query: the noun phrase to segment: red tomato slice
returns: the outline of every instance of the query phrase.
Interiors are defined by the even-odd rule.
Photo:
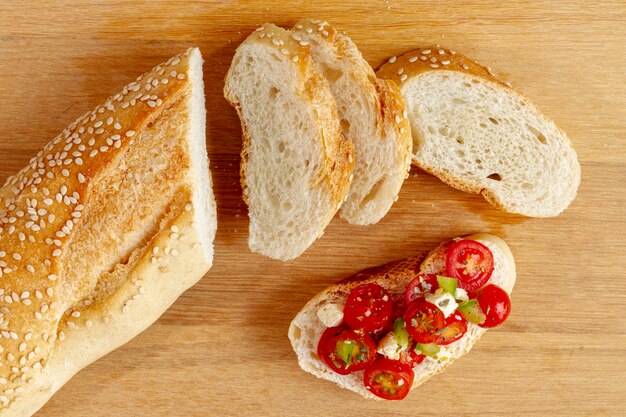
[[[372,338],[366,334],[360,334],[348,329],[347,326],[337,326],[339,327],[328,328],[323,334],[318,345],[318,356],[334,371],[339,374],[344,375],[366,368],[373,362],[376,356],[376,345]]]
[[[445,319],[443,314],[440,309],[431,303],[423,301],[418,301],[411,304],[407,309],[404,316],[407,330],[412,338],[418,343],[432,343],[436,341],[438,337],[438,332],[445,327]]]
[[[375,395],[381,398],[389,400],[400,400],[406,397],[409,392],[413,382],[414,377],[414,373],[411,367],[399,361],[392,360],[385,358],[379,358],[364,372],[364,383],[367,389]]]
[[[486,317],[486,321],[479,326],[486,328],[491,328],[502,324],[509,316],[511,309],[511,303],[509,295],[500,287],[494,284],[490,284],[478,291],[477,298],[479,304]]]
[[[435,343],[438,345],[447,345],[452,343],[460,339],[466,333],[467,329],[467,320],[456,312],[447,317],[445,321],[445,328],[440,331],[437,339]]]
[[[458,286],[468,291],[473,291],[485,285],[488,281],[493,271],[494,264],[493,255],[489,248],[479,242],[472,240],[460,240],[449,247],[446,262],[446,271],[448,276],[457,279]]]
[[[353,330],[367,332],[372,332],[378,329],[385,327],[390,321],[393,308],[393,301],[391,297],[384,288],[376,284],[363,284],[353,289],[348,296],[344,310],[344,320]]]
[[[415,351],[415,347],[416,343],[411,338],[408,349],[404,350],[400,353],[400,361],[406,364],[412,368],[422,363],[426,356],[422,354]]]
[[[424,300],[424,293],[433,293],[437,290],[438,286],[437,279],[435,274],[420,274],[408,284],[405,293],[405,305],[409,305],[413,302],[417,300]]]

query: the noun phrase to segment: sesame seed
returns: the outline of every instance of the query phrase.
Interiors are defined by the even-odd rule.
[[[450,64],[450,61],[449,60],[443,60],[440,62],[444,65],[446,65]]]
[[[396,62],[397,58],[396,56],[391,56],[393,57],[389,58],[388,62],[392,64]]]
[[[400,116],[398,115],[396,115],[395,118],[395,122],[399,124],[402,120]]]
[[[281,51],[283,54],[287,55],[289,54],[289,50],[285,48],[282,48]]]
[[[409,58],[409,62],[413,63],[417,61],[418,59],[418,57],[416,56],[411,57]]]
[[[52,254],[53,257],[56,257],[60,255],[61,254],[61,250],[59,249],[55,249]]]
[[[400,78],[400,81],[405,81],[408,77],[408,75],[406,74],[402,74]]]
[[[26,350],[26,343],[24,342],[22,342],[19,346],[18,348],[19,352],[22,352]]]
[[[438,52],[439,55],[442,55],[446,52],[442,49],[439,49]]]
[[[431,63],[433,63],[437,62],[437,58],[435,57],[431,57],[430,60]]]
[[[420,56],[420,60],[425,61],[427,60],[427,57],[425,55],[421,55],[423,56]]]
[[[292,59],[293,62],[297,62],[299,59],[299,57],[297,56],[293,56]]]
[[[397,75],[399,75],[403,74],[404,70],[404,68],[400,68],[397,72]]]
[[[430,64],[430,67],[434,68],[438,68],[440,66],[436,64]]]
[[[132,137],[134,136],[136,132],[133,130],[128,130],[125,134],[126,137]]]
[[[156,255],[157,255],[159,251],[159,247],[154,247],[152,251],[153,254]]]
[[[77,311],[75,311],[71,313],[71,316],[76,318],[80,317],[81,313]]]
[[[423,50],[422,49],[421,54],[426,55],[427,55],[431,53],[431,50],[429,49],[425,49],[427,50]]]
[[[54,281],[57,279],[57,275],[55,274],[49,274],[48,277],[49,280]]]

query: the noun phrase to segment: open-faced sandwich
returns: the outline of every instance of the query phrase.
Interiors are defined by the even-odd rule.
[[[500,325],[507,319],[511,309],[510,295],[515,281],[515,263],[506,242],[495,236],[482,233],[444,242],[426,256],[411,258],[361,272],[328,288],[313,298],[295,317],[289,329],[289,336],[301,367],[306,371],[370,398],[397,400],[405,398],[410,391],[447,367],[456,359],[466,354],[487,329]]]

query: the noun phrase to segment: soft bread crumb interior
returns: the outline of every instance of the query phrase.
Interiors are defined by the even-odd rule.
[[[541,115],[527,99],[491,81],[456,71],[430,71],[418,75],[407,81],[402,87],[412,125],[414,157],[418,164],[453,185],[460,184],[474,192],[484,191],[507,211],[536,216],[557,215],[574,199],[580,179],[580,170],[575,153],[567,138],[550,120]]]
[[[316,115],[302,93],[294,63],[277,50],[262,44],[240,48],[231,68],[230,89],[239,100],[244,132],[249,138],[248,160],[245,169],[245,192],[248,203],[250,220],[249,243],[252,250],[281,259],[290,259],[296,257],[314,241],[324,226],[332,205],[321,174],[324,151]]]

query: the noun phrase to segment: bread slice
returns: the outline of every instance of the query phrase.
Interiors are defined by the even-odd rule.
[[[406,101],[413,135],[413,160],[416,165],[457,189],[473,193],[481,193],[488,202],[505,211],[535,217],[550,217],[560,214],[574,200],[580,181],[580,166],[575,152],[565,133],[539,111],[531,101],[495,78],[490,71],[464,56],[453,51],[436,47],[415,50],[391,59],[380,68],[377,75],[397,82]]]
[[[225,96],[238,112],[242,124],[243,138],[241,177],[244,199],[248,205],[250,222],[248,243],[251,250],[275,259],[286,261],[298,257],[319,237],[341,205],[348,191],[354,163],[354,148],[341,133],[334,100],[327,82],[317,69],[311,57],[309,49],[293,39],[290,32],[271,24],[264,24],[238,47],[227,75],[224,90]]]
[[[205,143],[205,113],[201,53],[195,47],[156,67],[125,87],[122,91],[80,118],[54,139],[0,189],[0,231],[2,266],[0,284],[1,338],[2,365],[0,369],[0,416],[31,416],[80,369],[127,342],[150,325],[187,289],[197,282],[211,268],[217,220]]]
[[[340,217],[353,224],[364,225],[377,223],[388,211],[397,197],[411,164],[411,143],[410,128],[401,94],[394,82],[377,78],[373,70],[349,37],[338,32],[325,21],[307,19],[298,22],[293,29],[293,37],[303,45],[309,46],[317,67],[327,80],[336,102],[343,133],[355,146],[355,164],[352,183],[347,198],[340,211]]]
[[[331,370],[317,355],[317,345],[325,327],[316,315],[320,307],[329,303],[345,304],[348,295],[352,289],[364,283],[375,283],[384,287],[393,296],[402,297],[409,282],[421,271],[425,273],[435,273],[445,267],[445,256],[442,243],[425,257],[417,256],[360,272],[353,277],[331,286],[312,298],[294,318],[289,329],[289,338],[302,369],[320,378],[334,382],[341,387],[355,392],[367,398],[380,399],[365,388],[363,381],[363,372],[359,371],[348,375],[340,375]],[[414,368],[415,376],[412,389],[424,383],[431,377],[443,371],[453,362],[470,351],[486,330],[468,322],[468,331],[462,339],[445,347],[445,356],[435,359],[428,357],[419,365]],[[510,295],[516,279],[515,263],[509,248],[504,241],[493,235],[481,233],[465,237],[478,241],[489,247],[494,255],[494,272],[489,282],[500,286]]]

